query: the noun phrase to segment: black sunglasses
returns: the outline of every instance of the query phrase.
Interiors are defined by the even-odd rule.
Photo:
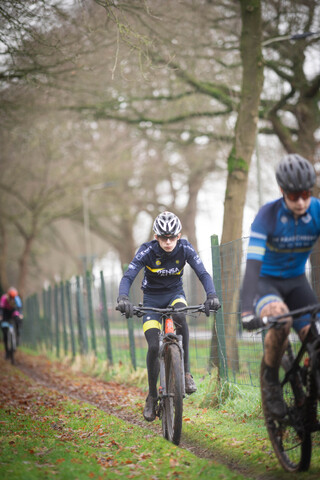
[[[177,238],[179,236],[175,235],[161,235],[157,237],[161,238],[160,239],[165,241],[169,239],[171,241]]]

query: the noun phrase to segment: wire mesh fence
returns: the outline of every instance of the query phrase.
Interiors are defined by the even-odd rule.
[[[111,364],[131,362],[134,368],[146,366],[147,345],[142,328],[142,319],[137,318],[127,319],[115,310],[121,274],[116,274],[112,268],[111,272],[102,271],[97,274],[88,273],[50,287],[26,299],[24,310],[25,316],[23,331],[23,343],[35,350],[43,345],[58,357],[94,354],[99,359],[106,360]],[[238,384],[258,386],[260,362],[263,352],[263,339],[261,333],[250,333],[242,331],[240,315],[240,294],[241,282],[244,272],[248,239],[245,238],[219,246],[217,236],[211,236],[211,247],[206,251],[200,252],[200,257],[211,258],[213,276],[217,292],[222,304],[221,311],[207,318],[203,313],[188,317],[190,333],[190,363],[192,372],[202,375],[217,368],[221,377]],[[189,306],[205,302],[205,293],[201,284],[192,269],[186,266],[183,278],[185,291]],[[319,252],[315,251],[313,255],[313,262],[308,265],[307,273],[315,291],[319,291]],[[143,273],[141,271],[131,288],[130,299],[136,305],[143,300],[140,287]],[[296,342],[296,337],[292,334],[292,342]]]

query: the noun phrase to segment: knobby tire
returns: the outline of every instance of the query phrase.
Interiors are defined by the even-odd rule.
[[[181,353],[178,345],[170,344],[167,348],[165,355],[165,371],[167,395],[164,399],[163,406],[163,414],[162,421],[164,437],[176,445],[179,445],[181,436],[182,428],[183,402],[181,360]]]
[[[283,397],[286,404],[288,413],[284,419],[279,420],[275,420],[269,412],[266,402],[264,391],[263,378],[265,364],[262,360],[260,374],[261,398],[266,427],[275,453],[282,467],[289,472],[307,471],[310,464],[312,449],[312,442],[310,430],[305,427],[305,407],[296,405],[295,390],[293,382],[288,381],[283,388]],[[281,380],[291,364],[287,356],[284,356],[279,374]]]

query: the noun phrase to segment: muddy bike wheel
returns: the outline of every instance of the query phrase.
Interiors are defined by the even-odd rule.
[[[163,400],[162,424],[163,436],[176,445],[179,445],[181,436],[182,428],[183,402],[182,383],[181,360],[180,348],[176,345],[172,344],[168,346],[165,356],[165,365],[166,385],[167,395]]]
[[[311,433],[305,428],[304,407],[298,407],[293,389],[292,382],[287,382],[283,388],[283,397],[287,407],[287,414],[284,419],[278,420],[274,419],[270,413],[266,404],[264,384],[263,380],[264,376],[265,365],[262,360],[260,374],[261,396],[262,405],[267,431],[275,453],[281,466],[288,472],[295,472],[308,470],[310,464],[312,449]],[[284,358],[279,373],[281,379],[289,367],[291,362]]]

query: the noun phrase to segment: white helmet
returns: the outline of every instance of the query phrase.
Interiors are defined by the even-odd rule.
[[[165,211],[158,215],[155,220],[153,226],[153,230],[155,234],[159,236],[164,235],[175,235],[175,236],[179,234],[182,228],[181,222],[177,216],[171,212]]]

